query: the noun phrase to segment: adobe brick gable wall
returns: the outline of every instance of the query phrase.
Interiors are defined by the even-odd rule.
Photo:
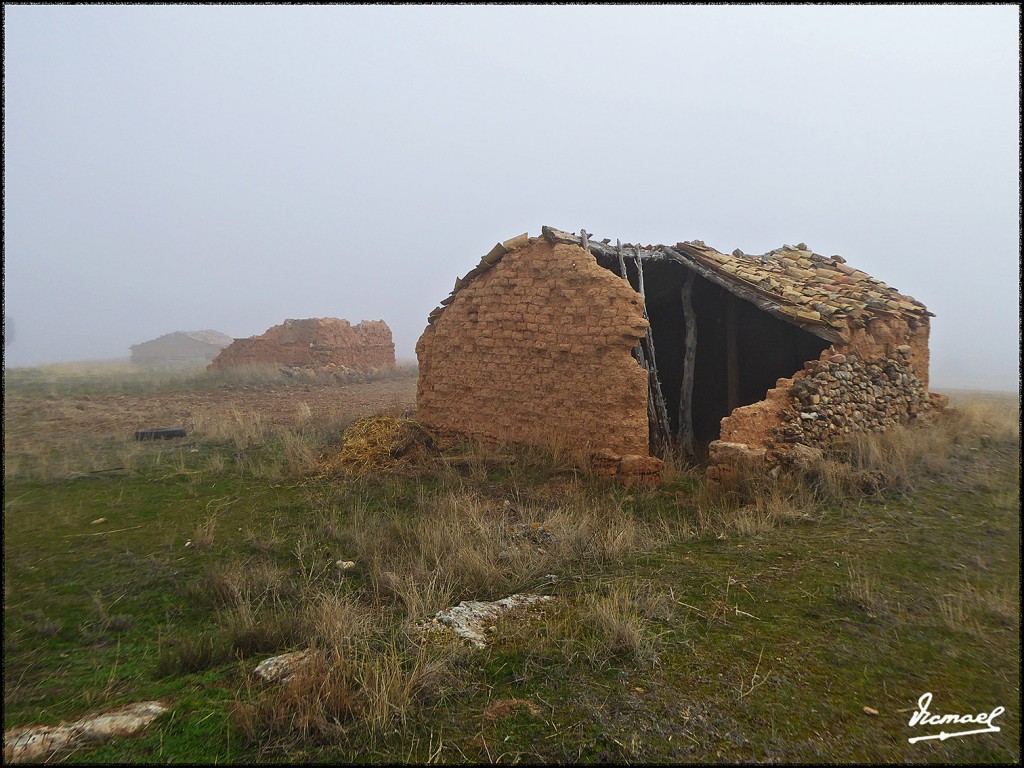
[[[387,369],[395,367],[394,345],[390,328],[382,321],[365,321],[353,326],[346,320],[335,318],[313,318],[287,321],[271,328],[263,334],[245,339],[237,339],[217,356],[209,366],[209,370],[221,370],[235,366],[269,364],[318,368],[341,366],[355,370]]]
[[[467,436],[553,447],[569,447],[581,454],[605,448],[617,454],[648,455],[647,374],[632,356],[632,350],[647,328],[640,297],[624,280],[598,265],[593,255],[578,246],[536,239],[504,256],[501,261],[457,292],[452,302],[419,339],[416,350],[419,363],[417,418],[425,423]]]

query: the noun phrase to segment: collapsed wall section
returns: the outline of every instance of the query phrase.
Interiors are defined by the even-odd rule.
[[[328,368],[338,367],[362,371],[389,369],[395,366],[394,346],[390,329],[384,321],[365,321],[353,326],[346,320],[335,318],[313,318],[287,321],[271,328],[263,334],[245,339],[237,339],[217,356],[209,366],[210,371],[246,365],[279,365],[291,367]]]
[[[467,436],[574,450],[581,453],[605,449],[618,454],[648,455],[649,432],[647,411],[648,375],[632,356],[632,349],[647,330],[641,299],[627,282],[598,265],[593,255],[578,246],[536,238],[510,253],[455,293],[453,300],[425,331],[417,344],[419,367],[417,418],[425,423]]]
[[[708,476],[713,482],[736,476],[741,464],[752,469],[788,461],[800,445],[822,450],[857,433],[879,431],[911,421],[931,407],[928,388],[928,318],[909,321],[902,318],[875,318],[848,330],[849,344],[836,344],[823,351],[818,359],[808,361],[792,378],[779,379],[764,400],[736,410],[722,421],[721,439],[710,444]]]

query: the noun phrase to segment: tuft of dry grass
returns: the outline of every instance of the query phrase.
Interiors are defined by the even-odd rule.
[[[354,511],[347,534],[342,540],[345,548],[366,570],[375,599],[404,606],[408,618],[421,618],[459,599],[496,599],[530,587],[548,573],[569,573],[622,560],[645,551],[652,551],[666,542],[665,526],[643,522],[612,499],[572,499],[552,508],[501,502],[467,491],[452,490],[421,500],[418,515]]]
[[[227,563],[215,562],[207,567],[203,579],[189,584],[188,591],[191,598],[201,600],[214,606],[227,606],[256,597],[268,596],[273,599],[292,597],[299,593],[299,588],[289,572],[271,561],[255,558],[246,561],[234,561]]]
[[[752,536],[778,527],[795,519],[808,518],[814,513],[814,499],[804,486],[785,483],[776,483],[749,498],[748,502],[735,505],[724,505],[719,508],[719,513],[710,526],[707,515],[702,519],[706,530],[710,527],[734,532],[742,536]]]
[[[430,656],[421,648],[410,653],[395,645],[387,645],[381,649],[346,652],[339,650],[317,652],[279,688],[259,691],[246,700],[237,701],[234,708],[235,724],[244,736],[252,740],[264,739],[269,732],[331,742],[351,723],[362,725],[375,737],[397,724],[404,724],[410,711],[421,704],[443,698],[446,682],[450,675],[444,657]]]
[[[1010,443],[1020,443],[1020,399],[1012,395],[971,392],[950,395],[952,404],[951,413],[946,415],[956,428],[976,435],[983,440]]]
[[[303,643],[310,635],[309,616],[275,599],[252,600],[243,598],[219,612],[217,621],[224,636],[238,655],[245,656],[261,653],[271,653]]]
[[[263,444],[269,436],[271,432],[263,417],[258,413],[245,413],[233,406],[223,413],[213,414],[196,414],[193,418],[193,429],[198,439],[204,442],[217,444],[224,443],[231,444],[236,451],[244,451],[254,446]]]
[[[993,624],[1010,629],[1020,626],[1020,587],[1019,582],[1012,584],[1000,584],[985,588],[964,581],[958,589],[939,598],[937,602],[938,613],[942,621],[949,629],[964,631],[974,634],[982,635],[989,631],[988,625]]]
[[[634,591],[616,584],[605,594],[585,594],[581,615],[584,625],[592,630],[589,653],[594,661],[624,657],[640,662],[657,662],[656,636],[651,633],[641,613],[641,608]]]
[[[394,723],[405,724],[408,713],[413,706],[423,703],[436,703],[443,698],[453,679],[451,664],[456,652],[450,648],[432,649],[426,645],[405,648],[393,638],[374,654],[363,660],[357,671],[357,680],[364,702],[362,717],[373,732],[380,732]]]
[[[871,617],[878,615],[885,607],[885,601],[882,596],[879,579],[876,575],[868,572],[860,561],[852,560],[847,565],[847,577],[844,596],[859,608]]]
[[[375,600],[382,606],[393,606],[399,609],[408,622],[413,622],[451,605],[456,599],[456,591],[444,573],[427,574],[418,565],[396,571],[370,566],[369,583]]]
[[[201,549],[205,549],[211,547],[214,541],[217,524],[217,514],[212,514],[199,523],[190,540],[192,548]]]
[[[185,634],[172,638],[159,638],[158,643],[158,654],[155,674],[157,678],[191,673],[204,670],[223,663],[234,658],[230,645],[217,633],[200,633],[195,635]]]
[[[314,442],[289,430],[280,432],[279,438],[283,450],[285,466],[289,477],[294,478],[300,478],[314,474],[319,471],[320,457],[320,447]]]
[[[347,595],[321,590],[305,603],[305,613],[310,625],[310,656],[281,686],[253,688],[251,684],[247,695],[234,704],[235,724],[248,739],[258,740],[270,733],[333,741],[349,724],[358,724],[375,736],[405,723],[410,712],[421,705],[441,700],[452,683],[452,663],[457,650],[410,643],[406,637],[389,631],[376,610]]]
[[[642,665],[652,665],[658,662],[662,631],[655,631],[655,623],[670,620],[674,615],[674,602],[667,596],[652,590],[650,586],[623,582],[616,582],[592,587],[577,586],[566,607],[556,613],[549,613],[539,626],[519,627],[516,640],[530,648],[555,647],[569,664],[581,660],[595,668],[625,661]]]
[[[351,595],[325,589],[315,593],[307,603],[312,628],[311,641],[315,646],[324,649],[333,649],[351,646],[367,639],[380,627],[380,619],[379,615],[359,602]]]
[[[926,476],[937,474],[949,468],[952,452],[959,436],[955,430],[949,428],[950,424],[944,420],[924,425],[896,426],[882,432],[856,435],[850,442],[849,451],[850,464],[855,472],[877,474],[885,485],[895,488],[912,489]]]

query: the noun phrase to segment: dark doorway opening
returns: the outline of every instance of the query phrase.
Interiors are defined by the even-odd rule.
[[[796,326],[778,319],[695,273],[691,293],[696,339],[691,410],[694,436],[699,449],[720,436],[720,421],[736,408],[763,400],[779,378],[792,376],[807,360],[816,359],[830,343]],[[689,267],[670,259],[650,259],[643,262],[646,305],[651,327],[657,370],[673,436],[679,428],[681,382],[683,378],[685,329],[682,294]],[[627,262],[627,275],[634,288],[639,287],[635,262]]]

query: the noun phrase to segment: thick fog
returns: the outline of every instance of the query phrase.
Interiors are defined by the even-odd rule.
[[[6,6],[4,10],[4,290],[5,366],[128,357],[130,345],[176,330],[216,329],[237,338],[258,334],[288,318],[384,319],[393,329],[399,359],[410,359],[429,312],[496,242],[546,225],[644,244],[700,239],[721,251],[757,253],[802,241],[824,256],[834,254],[926,304],[932,312],[932,386],[1015,390],[1019,379],[1019,9],[1015,6],[619,6],[365,6]]]

